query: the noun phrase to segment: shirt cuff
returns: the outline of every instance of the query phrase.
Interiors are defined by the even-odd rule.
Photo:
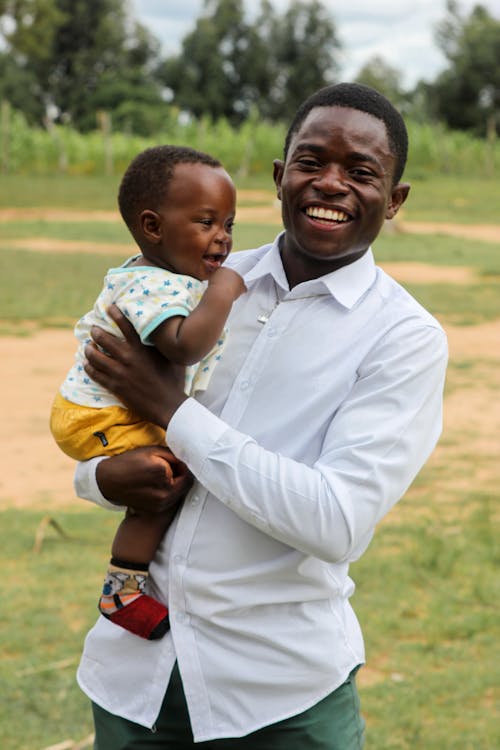
[[[186,464],[195,477],[200,478],[204,463],[223,433],[229,429],[228,425],[212,413],[193,398],[187,398],[175,412],[167,428],[166,441],[168,446],[177,457]]]
[[[77,496],[83,499],[88,500],[106,509],[117,511],[126,511],[125,507],[114,504],[107,500],[101,492],[96,479],[96,473],[97,467],[101,460],[105,460],[108,456],[101,456],[77,464],[74,476],[74,489]]]

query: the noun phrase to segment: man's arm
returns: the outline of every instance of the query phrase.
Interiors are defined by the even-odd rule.
[[[125,506],[150,512],[161,512],[178,506],[192,486],[193,477],[184,463],[178,460],[168,448],[160,446],[138,448],[112,457],[101,457],[77,464],[74,482],[76,495],[91,501],[107,509],[123,510]]]
[[[447,356],[446,338],[441,330],[431,326],[412,327],[403,325],[395,335],[389,336],[370,352],[358,370],[358,378],[331,420],[324,437],[320,454],[311,466],[265,448],[249,436],[229,426],[193,399],[187,400],[173,416],[167,435],[169,444],[176,455],[184,461],[203,486],[241,518],[264,533],[293,548],[332,563],[356,560],[368,546],[377,524],[406,491],[434,448],[442,428],[442,398]],[[196,425],[196,436],[193,440],[193,425]]]
[[[162,378],[151,369],[146,392],[158,394],[149,410],[148,416],[166,427],[173,421],[167,434],[169,445],[204,486],[245,521],[289,546],[330,562],[355,560],[368,545],[376,525],[406,490],[432,451],[441,431],[443,386],[447,357],[446,339],[442,331],[432,326],[402,327],[377,346],[360,368],[358,380],[331,422],[321,453],[314,465],[310,466],[265,449],[248,436],[233,429],[194,400],[164,392]],[[128,360],[129,368],[111,363],[103,369],[122,373],[118,377],[108,376],[104,384],[110,387],[122,377],[132,379],[127,386],[123,381],[117,394],[138,411],[142,408],[143,397],[134,398],[133,361],[140,353],[128,339],[125,328],[114,314],[126,338],[119,360]],[[99,343],[110,349],[107,338],[101,338]]]

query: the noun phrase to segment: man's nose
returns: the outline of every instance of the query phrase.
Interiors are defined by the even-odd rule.
[[[347,190],[346,175],[345,171],[341,165],[335,164],[332,163],[324,166],[314,182],[316,188],[326,194],[330,194],[345,193]]]

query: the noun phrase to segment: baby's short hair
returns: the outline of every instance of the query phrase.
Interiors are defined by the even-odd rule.
[[[118,206],[123,219],[129,228],[133,227],[136,218],[143,209],[157,210],[164,201],[176,165],[188,163],[196,164],[200,163],[215,168],[223,166],[218,160],[208,154],[189,147],[172,145],[167,144],[148,148],[137,155],[132,161],[125,172],[121,181],[118,193]]]

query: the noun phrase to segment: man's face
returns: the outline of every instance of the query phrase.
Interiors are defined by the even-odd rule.
[[[408,194],[409,186],[401,184],[393,186],[395,159],[389,145],[385,124],[370,114],[344,107],[316,107],[311,111],[292,138],[285,164],[278,159],[274,165],[274,176],[278,196],[282,203],[282,219],[286,231],[282,251],[283,262],[288,275],[292,277],[294,283],[328,273],[356,260],[364,254],[379,232],[385,220],[393,218]]]

